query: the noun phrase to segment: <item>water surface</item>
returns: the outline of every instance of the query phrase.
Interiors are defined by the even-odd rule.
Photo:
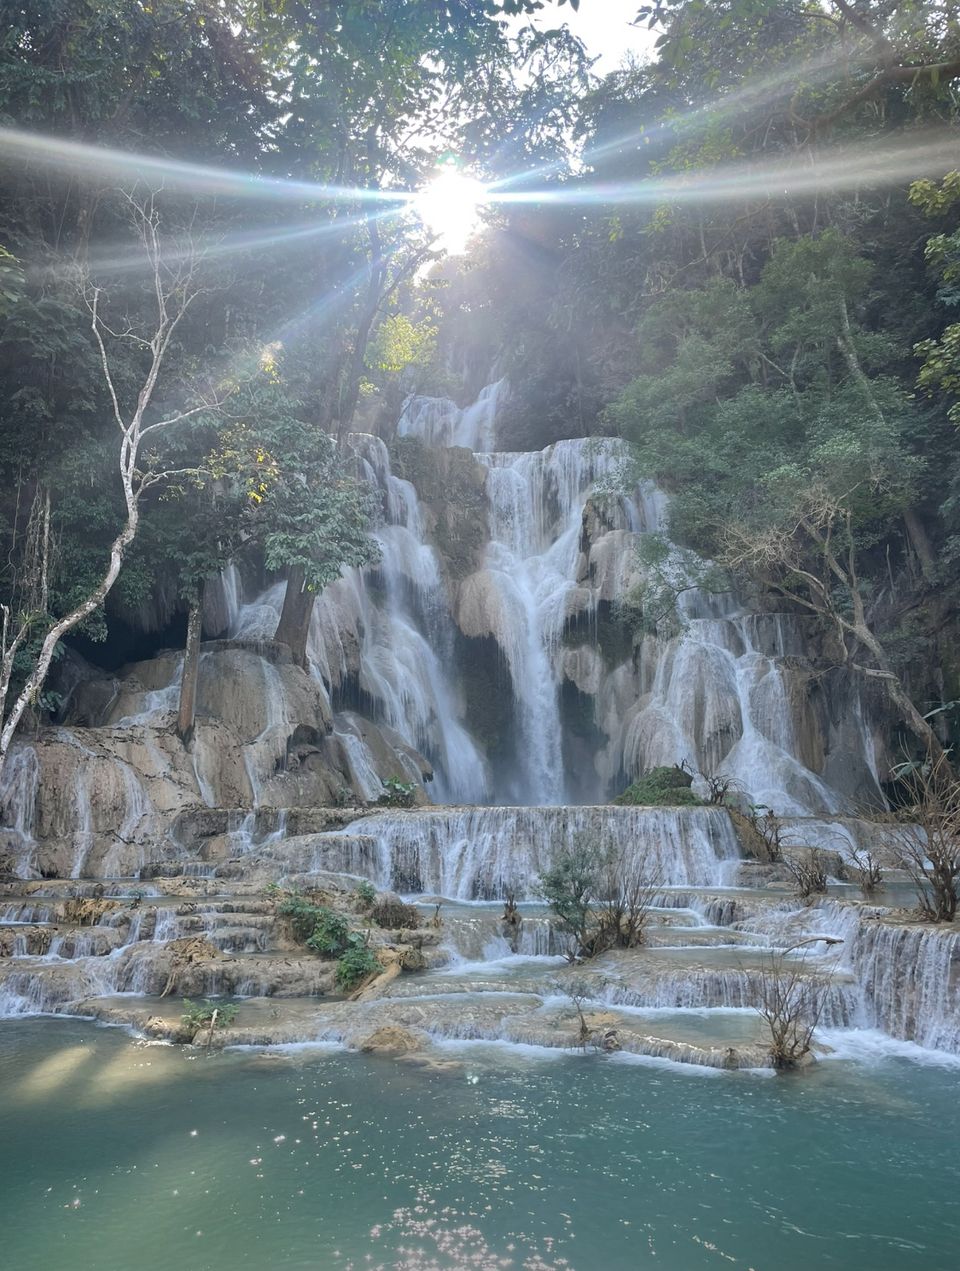
[[[0,1030],[0,1216],[5,1264],[21,1271],[227,1271],[252,1266],[268,1271],[452,1271],[474,1267],[537,1271],[700,1271],[707,1268],[808,1271],[814,1268],[950,1271],[957,1265],[960,1186],[958,1072],[887,1057],[866,1063],[835,1059],[796,1079],[699,1072],[595,1056],[547,1058],[493,1043],[443,1048],[452,1068],[440,1072],[338,1051],[300,1049],[280,1055],[246,1051],[211,1056],[132,1040],[124,1033],[77,1020],[5,1021]]]

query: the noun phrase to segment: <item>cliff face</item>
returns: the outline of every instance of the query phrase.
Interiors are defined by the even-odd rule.
[[[202,647],[196,725],[188,746],[175,733],[175,717],[183,655],[169,652],[106,677],[91,672],[74,686],[61,724],[22,742],[8,768],[0,796],[4,817],[4,853],[21,877],[127,877],[199,837],[226,831],[227,820],[205,817],[207,809],[240,811],[290,809],[363,802],[378,795],[384,781],[397,776],[420,787],[431,775],[429,764],[397,735],[353,714],[334,715],[323,683],[294,665],[282,645],[212,642]]]

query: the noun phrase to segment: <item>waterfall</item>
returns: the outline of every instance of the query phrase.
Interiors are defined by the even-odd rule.
[[[960,933],[948,926],[894,923],[884,909],[874,906],[848,907],[826,899],[811,914],[815,929],[842,939],[841,966],[855,978],[860,990],[856,1022],[859,1027],[877,1028],[896,1038],[914,1041],[923,1047],[960,1053]]]
[[[122,726],[158,722],[158,716],[177,711],[184,666],[184,656],[180,655],[176,661],[172,676],[167,684],[159,688],[144,691],[136,696],[139,698],[139,709],[115,721],[117,726]]]
[[[489,795],[485,760],[460,719],[460,706],[447,654],[454,638],[450,610],[435,551],[426,541],[417,493],[411,483],[393,474],[385,443],[370,435],[352,436],[365,478],[382,494],[385,522],[375,533],[382,557],[378,565],[362,570],[350,569],[317,598],[307,650],[315,674],[334,692],[354,676],[364,707],[430,760],[435,772],[433,791],[440,801],[481,802]],[[240,610],[234,634],[248,638],[273,635],[282,605],[283,585],[279,583]],[[373,763],[359,759],[357,741],[342,737],[349,757],[373,795],[381,788],[370,780]],[[411,772],[397,772],[397,776],[419,776]]]
[[[622,765],[630,773],[685,760],[695,772],[730,776],[753,802],[769,806],[786,815],[841,812],[845,801],[798,758],[801,744],[781,662],[775,650],[797,639],[794,620],[775,614],[777,637],[772,650],[758,632],[757,616],[744,613],[732,597],[706,597],[695,594],[685,597],[687,616],[684,630],[665,645],[659,642],[653,651],[655,665],[649,698],[631,710],[624,727]]]
[[[561,848],[573,846],[581,837],[599,852],[612,847],[625,856],[624,865],[662,886],[716,886],[724,883],[728,867],[740,860],[740,848],[729,815],[717,809],[678,808],[586,807],[484,807],[464,809],[425,809],[401,813],[377,812],[345,827],[344,836],[361,836],[376,843],[377,883],[403,892],[433,894],[462,899],[499,899],[512,892],[518,900],[536,899],[536,883]]]
[[[485,564],[494,594],[495,636],[509,666],[522,733],[516,750],[523,774],[514,795],[531,804],[559,804],[565,801],[558,674],[555,664],[561,635],[568,615],[567,596],[576,586],[576,573],[583,504],[595,477],[595,467],[581,442],[561,442],[540,453],[488,454],[478,456],[488,469],[487,490],[490,507],[490,538]]]
[[[425,440],[429,445],[446,447],[459,446],[475,451],[493,451],[497,410],[504,397],[506,381],[502,379],[485,387],[475,402],[461,410],[450,400],[436,397],[414,396],[408,398],[397,426],[398,436],[414,436]]]
[[[17,877],[30,877],[35,873],[34,860],[35,841],[33,835],[36,802],[40,778],[40,766],[35,748],[28,745],[18,745],[8,753],[0,786],[0,810],[7,847],[12,857],[11,863]]]
[[[360,734],[358,726],[349,714],[345,713],[337,717],[334,735],[342,747],[353,787],[363,799],[369,802],[375,802],[383,792],[384,787],[372,763],[369,751]]]
[[[428,468],[437,449],[456,445],[472,449],[483,473],[484,526],[474,526],[483,553],[472,573],[450,579],[431,536],[437,508],[424,509],[413,484],[395,473],[384,441],[358,433],[351,438],[363,478],[379,493],[383,509],[378,566],[346,572],[317,599],[308,647],[310,664],[341,709],[357,710],[390,727],[434,766],[433,798],[439,802],[550,805],[607,799],[633,777],[654,767],[686,761],[696,774],[728,776],[745,798],[790,816],[831,815],[852,810],[856,798],[881,799],[870,727],[856,693],[839,734],[814,705],[804,659],[810,632],[804,617],[751,613],[734,594],[712,595],[691,584],[681,596],[681,629],[675,634],[641,636],[621,627],[621,645],[602,645],[599,623],[617,628],[616,605],[644,580],[637,547],[643,534],[663,534],[669,499],[648,482],[624,494],[625,447],[614,439],[566,439],[535,453],[490,451],[504,386],[498,381],[465,410],[442,398],[411,397],[404,406],[396,433],[425,443],[420,460]],[[249,638],[272,637],[283,600],[282,582],[238,609],[232,633]],[[472,713],[486,685],[513,695],[508,718],[493,728],[498,750],[487,755],[477,739],[492,734]],[[360,787],[376,794],[372,758],[360,759],[360,740],[339,739]],[[482,690],[468,678],[473,641],[493,641],[499,665],[484,664]]]

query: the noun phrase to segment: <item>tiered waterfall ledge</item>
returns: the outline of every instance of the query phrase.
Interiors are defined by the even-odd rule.
[[[6,1014],[50,1013],[92,1016],[171,1040],[192,1040],[182,1025],[183,999],[212,997],[239,1007],[231,1026],[199,1036],[205,1046],[335,1042],[363,1048],[377,1031],[410,1033],[403,1053],[421,1055],[455,1039],[500,1040],[552,1048],[609,1047],[718,1068],[759,1067],[769,1062],[759,1013],[765,977],[777,952],[822,995],[824,1028],[881,1029],[892,1037],[960,1054],[960,931],[917,923],[906,911],[858,899],[849,886],[832,885],[827,895],[800,902],[773,870],[743,860],[728,816],[720,809],[552,808],[474,808],[332,813],[324,831],[286,835],[264,824],[262,836],[235,837],[214,860],[183,862],[179,874],[170,860],[147,863],[144,878],[12,880],[0,884],[0,1009]],[[663,864],[671,871],[646,922],[646,945],[572,966],[564,958],[565,942],[534,895],[536,879],[559,846],[581,833],[615,838],[628,851]],[[336,985],[335,963],[298,945],[277,909],[276,887],[315,888],[367,938],[390,972],[353,1002]],[[422,915],[417,930],[380,931],[358,916],[355,889],[360,879],[408,893]],[[501,898],[508,890],[520,897],[520,927],[503,925]],[[320,827],[304,815],[297,829]]]

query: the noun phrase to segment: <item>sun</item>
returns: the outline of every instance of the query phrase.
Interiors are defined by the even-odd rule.
[[[480,225],[479,210],[489,197],[487,188],[479,181],[451,167],[444,169],[416,194],[412,202],[413,210],[428,230],[438,240],[437,245],[450,254],[463,254],[470,237]]]

